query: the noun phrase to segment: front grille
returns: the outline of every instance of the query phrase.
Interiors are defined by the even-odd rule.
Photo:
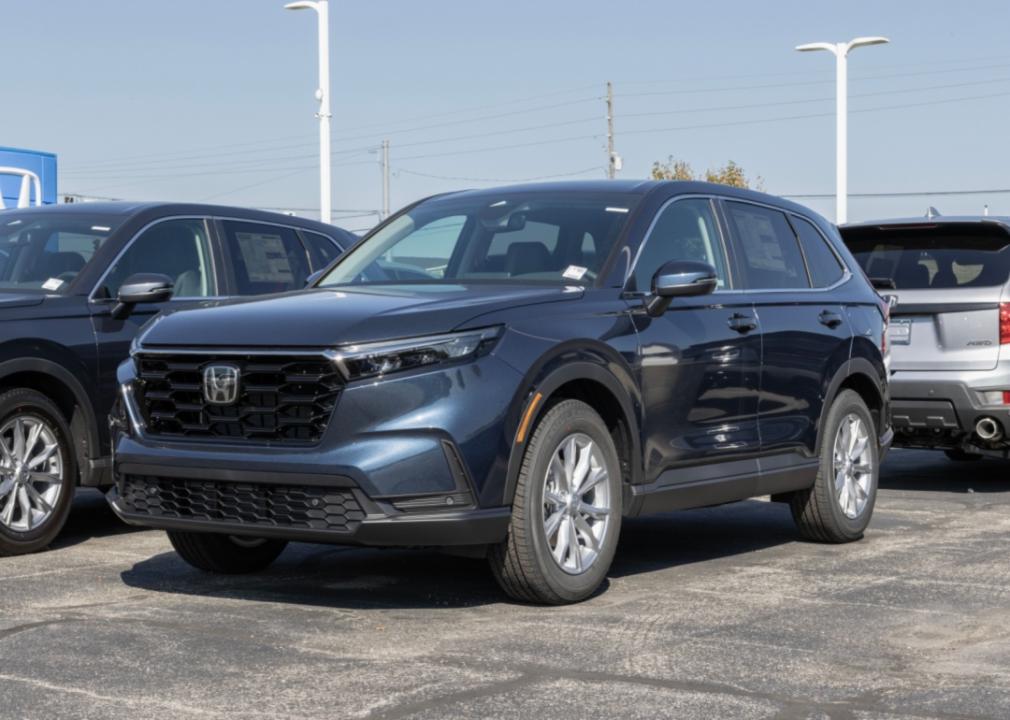
[[[129,512],[155,517],[227,522],[252,526],[301,528],[349,532],[354,530],[366,515],[350,490],[310,486],[292,486],[191,480],[135,475],[127,475],[121,479],[119,489],[123,504]]]
[[[312,444],[320,440],[330,418],[342,385],[341,379],[333,362],[324,356],[161,354],[138,354],[136,359],[138,373],[137,400],[149,434],[156,435],[297,444]],[[203,385],[203,369],[216,363],[236,366],[239,372],[238,397],[233,404],[219,405],[206,402]]]

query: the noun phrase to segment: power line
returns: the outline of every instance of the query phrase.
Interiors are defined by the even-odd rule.
[[[995,189],[957,190],[911,191],[852,193],[847,194],[851,198],[889,198],[912,197],[927,197],[973,195],[1010,194],[1010,188],[999,188]],[[828,199],[836,197],[834,193],[798,193],[796,194],[781,194],[781,197],[800,199]]]
[[[504,179],[500,178],[485,178],[450,176],[446,176],[415,171],[403,168],[394,168],[394,172],[432,179],[464,182],[495,183],[512,183],[531,182],[556,178],[571,177],[601,171],[599,165],[577,171],[533,177]]]

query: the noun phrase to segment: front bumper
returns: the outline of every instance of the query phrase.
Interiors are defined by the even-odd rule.
[[[231,535],[282,539],[296,541],[335,544],[414,547],[423,546],[459,546],[498,543],[505,537],[510,518],[510,508],[476,509],[409,515],[384,512],[376,506],[352,529],[345,531],[284,526],[271,526],[229,521],[159,516],[134,512],[126,508],[117,486],[109,490],[106,497],[117,516],[127,524],[160,529],[218,533]]]
[[[511,510],[502,506],[506,445],[505,416],[519,379],[516,371],[488,354],[468,363],[450,365],[344,386],[320,442],[310,445],[193,439],[148,433],[129,390],[136,379],[130,362],[120,367],[119,379],[124,392],[112,422],[114,489],[107,495],[114,511],[127,523],[149,527],[343,544],[416,546],[479,545],[498,542],[505,538]]]

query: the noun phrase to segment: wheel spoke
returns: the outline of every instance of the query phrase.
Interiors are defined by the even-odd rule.
[[[22,517],[29,530],[32,526],[31,504],[26,487],[22,484],[16,493],[17,494],[22,513]]]
[[[872,472],[872,466],[866,462],[862,464],[858,464],[853,466],[853,472],[860,474],[868,474]]]
[[[573,553],[573,557],[576,572],[582,572],[582,555],[581,546],[578,541],[578,537],[574,518],[569,518],[567,525],[569,536],[570,551]]]
[[[849,459],[854,462],[860,459],[860,458],[866,451],[868,444],[868,437],[861,437],[857,439],[852,451],[849,455]]]
[[[563,515],[557,535],[557,541],[553,550],[553,554],[555,559],[559,565],[564,566],[566,554],[569,546],[570,536],[567,526],[570,522],[570,516]]]
[[[577,463],[573,470],[571,491],[575,494],[582,494],[582,486],[587,479],[590,469],[590,464],[592,453],[592,443],[582,448]]]
[[[583,516],[577,515],[574,519],[576,528],[580,531],[582,535],[589,544],[594,552],[600,552],[600,547],[599,540]]]
[[[580,497],[586,494],[601,481],[605,479],[607,475],[605,468],[600,466],[591,469],[584,481],[579,487],[576,493]]]
[[[47,514],[52,512],[53,508],[37,490],[32,485],[28,484],[24,486],[31,501],[32,500],[37,508]]]
[[[38,441],[43,429],[43,424],[38,422],[31,425],[30,428],[28,437],[25,448],[25,455],[26,457],[30,456]]]
[[[566,503],[564,499],[557,493],[553,491],[547,490],[545,493],[545,499],[551,504],[556,507],[564,507]]]
[[[11,492],[8,496],[7,502],[2,512],[0,512],[0,522],[9,527],[11,526],[14,510],[17,500],[17,492]]]
[[[565,516],[564,510],[559,510],[548,518],[545,523],[545,531],[548,542],[555,534]]]
[[[16,461],[24,461],[26,452],[25,447],[25,440],[23,422],[21,418],[16,418],[13,430],[13,454]]]
[[[46,461],[51,457],[58,447],[59,446],[55,443],[45,445],[42,451],[33,457],[26,463],[29,468],[34,468]]]
[[[600,507],[582,502],[580,502],[578,508],[579,512],[584,515],[588,515],[596,519],[600,519],[604,518],[610,514],[610,509],[605,507]]]
[[[571,436],[566,445],[564,451],[564,470],[566,485],[566,489],[570,491],[573,489],[573,483],[574,471],[578,453],[577,444],[575,436]]]
[[[841,492],[844,488],[846,484],[847,480],[844,470],[838,469],[840,470],[836,470],[835,483],[836,492]]]
[[[0,482],[0,499],[6,497],[11,491],[14,486],[14,479],[10,477]]]
[[[61,483],[61,479],[59,477],[49,473],[37,472],[31,472],[28,477],[32,483],[43,483],[48,485],[52,485]]]

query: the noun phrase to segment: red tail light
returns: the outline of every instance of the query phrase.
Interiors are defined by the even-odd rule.
[[[1010,344],[1010,303],[1000,303],[1000,310],[999,321],[1000,325],[1000,344]]]
[[[1006,405],[1010,405],[1010,391],[1003,391],[1002,395],[1003,399],[1003,404]]]

